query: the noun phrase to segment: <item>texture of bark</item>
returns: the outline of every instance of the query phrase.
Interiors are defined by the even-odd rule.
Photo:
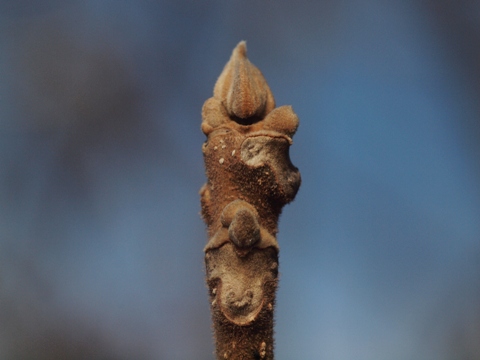
[[[261,72],[247,59],[245,42],[239,42],[214,87],[214,96],[206,101],[202,110],[202,130],[208,138],[203,146],[207,182],[200,191],[203,218],[207,224],[209,240],[205,248],[205,262],[215,337],[217,359],[273,359],[274,340],[273,333],[275,296],[278,280],[278,244],[276,238],[279,217],[283,206],[294,199],[301,182],[299,170],[290,162],[289,148],[298,125],[298,118],[290,106],[275,107],[273,95]]]

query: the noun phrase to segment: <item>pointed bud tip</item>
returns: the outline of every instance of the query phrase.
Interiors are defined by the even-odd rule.
[[[243,40],[239,42],[233,51],[232,55],[241,56],[239,57],[247,58],[247,49],[246,42],[247,41]]]
[[[242,40],[237,45],[232,52],[231,58],[226,65],[215,86],[214,91],[214,97],[221,101],[230,115],[235,118],[234,120],[245,125],[250,124],[262,119],[262,118],[275,107],[273,96],[264,78],[259,69],[250,62],[247,57],[247,52],[246,41]]]

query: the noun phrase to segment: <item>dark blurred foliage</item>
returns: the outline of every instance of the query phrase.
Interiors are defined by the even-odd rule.
[[[207,294],[203,282],[202,250],[207,236],[199,214],[198,191],[204,180],[201,152],[200,110],[236,43],[247,39],[250,59],[264,72],[279,105],[292,104],[302,123],[292,148],[292,161],[300,168],[304,182],[296,201],[287,207],[280,223],[281,275],[276,326],[278,359],[404,359],[467,360],[480,358],[480,103],[480,6],[478,1],[301,1],[56,1],[0,1],[0,359],[212,359],[213,354]]]

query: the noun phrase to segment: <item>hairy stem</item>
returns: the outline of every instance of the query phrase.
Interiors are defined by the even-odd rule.
[[[245,42],[239,42],[214,87],[214,96],[206,101],[202,110],[202,130],[208,138],[203,146],[207,182],[200,191],[203,217],[208,227],[209,240],[205,248],[206,279],[209,291],[216,344],[217,359],[274,359],[274,343],[273,334],[275,297],[278,280],[278,244],[276,238],[279,217],[283,206],[294,199],[301,182],[299,170],[290,162],[289,148],[298,125],[298,118],[290,106],[275,107],[273,95],[261,72],[247,59]]]

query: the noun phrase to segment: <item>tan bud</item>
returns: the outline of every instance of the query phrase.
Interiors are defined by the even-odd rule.
[[[246,55],[246,45],[245,41],[241,41],[233,51],[230,59],[224,68],[214,87],[214,98],[218,99],[225,107],[231,118],[242,125],[250,125],[264,118],[275,106],[273,95],[265,79],[259,69],[249,61]]]

